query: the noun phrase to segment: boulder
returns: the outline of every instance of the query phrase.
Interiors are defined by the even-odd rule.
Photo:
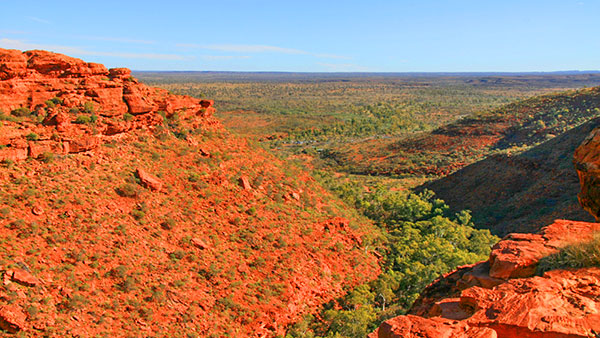
[[[148,97],[144,95],[144,91],[138,86],[134,83],[129,82],[125,82],[123,90],[123,99],[128,107],[128,112],[132,114],[140,114],[152,112],[157,110],[157,105],[154,104]]]
[[[47,115],[42,122],[43,125],[50,126],[56,126],[57,131],[66,131],[69,126],[70,126],[71,122],[71,117],[67,113],[63,112],[55,112]]]
[[[205,250],[209,248],[209,245],[201,239],[199,238],[192,238],[191,240],[191,244],[200,249]]]
[[[510,234],[492,248],[489,261],[490,265],[489,277],[507,279],[533,276],[537,267],[539,260],[544,257],[557,252],[562,247],[574,242],[581,241],[590,240],[595,232],[600,230],[600,224],[562,220],[557,220],[552,224],[543,228],[539,234]]]
[[[21,269],[15,269],[11,271],[7,271],[7,275],[8,273],[11,277],[11,280],[20,284],[27,286],[32,286],[30,287],[36,286],[39,284],[39,280],[29,272],[27,270]]]
[[[25,326],[27,317],[23,311],[18,306],[14,305],[5,305],[0,308],[0,328],[12,333],[16,333],[17,332],[25,329]]]
[[[247,177],[243,176],[241,176],[238,180],[238,182],[239,186],[243,188],[245,190],[252,190],[252,186],[251,186]]]
[[[161,190],[163,185],[162,181],[158,178],[150,174],[144,170],[140,168],[139,167],[136,171],[136,175],[140,180],[142,185],[150,190],[159,191]]]
[[[101,141],[100,137],[96,136],[83,135],[83,136],[72,139],[68,141],[68,153],[77,153],[89,151],[94,149],[101,145]]]
[[[131,77],[131,70],[130,70],[127,68],[113,68],[109,69],[109,76],[110,78],[114,78],[127,79]]]

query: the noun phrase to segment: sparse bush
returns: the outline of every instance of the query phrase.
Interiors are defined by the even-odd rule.
[[[138,196],[139,195],[139,191],[138,187],[134,185],[129,183],[126,183],[121,185],[115,189],[117,193],[118,194],[123,197],[127,197],[134,198]]]
[[[135,209],[133,210],[132,210],[131,214],[133,218],[139,221],[143,219],[146,215],[145,212],[144,212],[140,210]]]
[[[53,162],[55,158],[55,154],[51,152],[44,152],[39,156],[39,160],[43,161],[41,162],[49,163]]]
[[[86,115],[78,115],[74,123],[79,124],[88,124],[92,121],[91,120],[90,116]]]
[[[167,218],[166,220],[161,223],[161,227],[166,230],[171,230],[175,227],[176,223],[176,221],[175,220],[171,218]]]
[[[39,140],[39,136],[35,133],[31,132],[33,133],[30,133],[26,135],[26,139],[30,141],[35,141]]]
[[[134,117],[133,115],[129,113],[125,113],[123,116],[123,120],[126,121],[131,121]]]
[[[11,111],[11,115],[18,117],[26,117],[31,115],[31,111],[29,108],[25,107],[20,107],[22,108],[18,108]]]
[[[20,120],[15,116],[5,114],[3,111],[0,111],[0,121],[4,121],[17,122]]]
[[[127,276],[121,282],[117,284],[117,288],[122,291],[127,293],[132,291],[136,289],[136,280],[131,276]]]
[[[186,252],[182,250],[177,250],[170,254],[169,255],[170,259],[176,261],[183,259],[186,255]]]
[[[85,103],[83,107],[83,111],[86,113],[91,114],[95,112],[95,108],[93,102],[89,102],[89,101]]]
[[[83,309],[82,308],[89,303],[88,299],[84,296],[78,293],[75,293],[64,302],[62,303],[63,307],[70,311]]]

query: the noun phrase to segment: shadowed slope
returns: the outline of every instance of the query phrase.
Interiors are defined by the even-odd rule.
[[[479,227],[488,228],[495,234],[504,235],[511,232],[536,232],[543,226],[558,218],[564,218],[582,221],[593,221],[592,217],[582,209],[577,200],[579,185],[577,174],[572,168],[572,154],[590,132],[600,124],[600,119],[595,119],[586,123],[518,155],[495,155],[470,165],[450,175],[422,186],[420,189],[431,189],[453,209],[457,211],[467,209],[473,212],[474,221]]]

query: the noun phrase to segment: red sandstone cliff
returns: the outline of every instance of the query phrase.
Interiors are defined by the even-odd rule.
[[[137,81],[126,68],[116,68],[108,70],[101,64],[87,63],[81,60],[63,55],[39,50],[23,52],[16,50],[0,49],[0,110],[7,114],[16,109],[25,108],[35,117],[44,118],[42,125],[24,122],[18,130],[9,125],[0,126],[0,145],[4,146],[0,151],[0,160],[22,160],[28,157],[37,157],[47,150],[57,154],[76,153],[89,150],[101,144],[104,136],[110,136],[135,129],[139,129],[161,124],[164,118],[158,112],[162,112],[166,117],[176,113],[185,116],[199,116],[198,123],[212,123],[210,118],[214,110],[213,101],[201,100],[186,96],[172,95],[163,89],[149,87]],[[77,117],[81,115],[95,114],[99,117],[93,128],[84,124],[75,124]],[[25,143],[25,136],[34,132],[39,140],[34,144]],[[48,103],[50,99],[61,104]],[[54,136],[56,129],[60,133]]]
[[[542,258],[556,253],[567,245],[591,240],[600,230],[600,223],[593,223],[558,220],[547,226],[537,234],[509,234],[493,247],[489,260],[460,268],[439,278],[424,290],[407,315],[394,318],[384,322],[369,338],[421,337],[492,338],[500,337],[541,338],[599,337],[600,332],[600,268],[594,267],[565,270],[550,270],[537,277],[536,270]],[[581,191],[578,197],[583,207],[597,218],[600,211],[600,169],[600,131],[596,128],[575,152],[575,163],[581,184]]]

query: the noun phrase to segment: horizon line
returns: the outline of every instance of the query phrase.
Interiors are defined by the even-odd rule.
[[[240,70],[137,70],[131,69],[131,71],[141,73],[145,72],[174,73],[245,73],[268,74],[555,74],[566,73],[593,74],[600,73],[600,70],[564,70],[542,71],[375,71],[371,72],[365,71],[291,71],[265,70],[248,71]]]

